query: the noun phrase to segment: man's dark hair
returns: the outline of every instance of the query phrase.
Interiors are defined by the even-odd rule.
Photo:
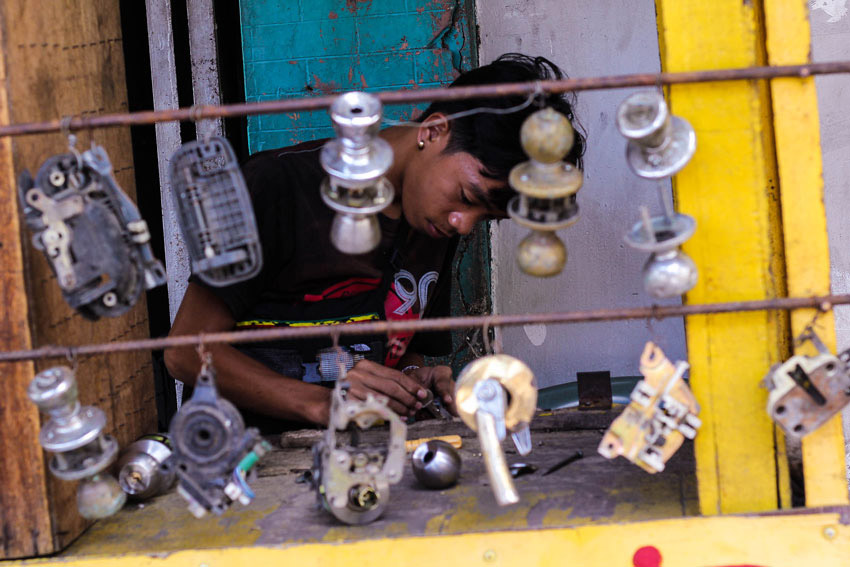
[[[538,95],[538,100],[516,112],[506,114],[478,113],[452,120],[450,126],[450,138],[444,151],[448,153],[465,152],[476,158],[483,164],[482,175],[491,179],[506,180],[512,167],[528,159],[520,144],[520,129],[525,119],[541,106],[548,106],[564,115],[573,125],[576,131],[575,143],[565,159],[580,168],[585,147],[583,129],[574,116],[575,94],[566,95],[545,93]],[[462,74],[449,86],[454,87],[501,83],[528,82],[564,78],[565,74],[554,63],[543,57],[531,57],[516,53],[509,53],[501,56],[491,63]],[[434,113],[452,114],[481,107],[494,108],[508,108],[522,105],[528,98],[522,95],[497,98],[451,100],[435,102],[428,107],[418,120],[422,120]],[[509,200],[515,193],[508,185],[501,189],[491,191],[488,199],[492,208],[504,211]]]

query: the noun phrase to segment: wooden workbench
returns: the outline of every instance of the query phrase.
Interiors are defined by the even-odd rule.
[[[173,491],[141,505],[130,504],[113,518],[99,521],[62,554],[68,556],[138,553],[166,553],[183,549],[205,549],[255,545],[286,545],[311,542],[344,542],[378,538],[558,527],[682,517],[698,514],[692,445],[688,442],[669,463],[664,473],[651,475],[621,458],[609,462],[595,452],[603,431],[615,412],[583,412],[568,410],[535,418],[533,427],[534,450],[526,459],[517,455],[509,439],[504,445],[510,463],[523,461],[538,466],[538,471],[515,480],[522,499],[518,505],[501,508],[494,503],[476,437],[459,421],[451,423],[421,422],[409,427],[408,438],[457,433],[463,436],[463,470],[459,485],[439,492],[419,488],[408,463],[403,480],[391,488],[390,505],[382,518],[366,526],[345,526],[316,505],[316,496],[309,484],[295,482],[312,464],[311,449],[304,447],[277,448],[261,461],[258,480],[252,485],[257,497],[248,508],[236,504],[221,517],[211,516],[198,520],[190,515],[182,498]],[[581,448],[585,457],[546,477],[541,472]],[[289,444],[308,445],[309,438],[319,432],[306,432]]]

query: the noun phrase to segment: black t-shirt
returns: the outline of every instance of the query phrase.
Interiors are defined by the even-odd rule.
[[[337,250],[330,241],[330,229],[335,213],[320,199],[319,186],[325,175],[318,158],[324,141],[314,141],[287,148],[266,151],[253,155],[242,167],[253,204],[263,251],[263,269],[254,279],[221,288],[208,288],[228,306],[240,329],[334,324],[343,322],[445,316],[449,315],[451,263],[458,239],[436,240],[410,229],[406,222],[378,214],[382,235],[381,243],[374,251],[361,255],[347,255]],[[437,356],[451,352],[451,342],[449,332],[420,334],[412,343],[413,333],[372,337],[350,336],[341,338],[341,344],[380,344],[384,346],[380,362],[393,367],[408,348],[421,354]],[[293,349],[305,363],[314,362],[316,350],[331,346],[330,338],[273,344],[261,343],[247,347],[249,353],[267,352],[271,349]],[[272,366],[262,355],[256,358]]]

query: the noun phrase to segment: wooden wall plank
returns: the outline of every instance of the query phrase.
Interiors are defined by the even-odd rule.
[[[13,122],[36,121],[68,115],[100,114],[127,110],[127,98],[120,18],[117,3],[109,0],[66,0],[51,2],[32,2],[28,0],[4,0],[0,5],[0,18],[5,34],[0,46],[6,65],[9,120]],[[53,275],[41,253],[31,248],[29,234],[22,234],[26,289],[17,282],[16,297],[28,297],[32,345],[59,344],[68,345],[145,337],[149,334],[144,297],[126,316],[94,322],[85,321],[65,304]],[[152,367],[149,353],[131,353],[79,360],[78,378],[82,403],[99,405],[109,417],[107,429],[122,445],[155,428],[156,416]],[[57,550],[69,544],[86,525],[76,512],[75,485],[50,478],[46,481],[52,508],[54,545]],[[81,133],[77,147],[85,149],[92,139],[106,148],[116,172],[117,181],[131,197],[135,196],[133,164],[129,128]],[[27,168],[33,173],[49,155],[65,151],[67,141],[59,133],[13,139],[11,172],[4,172],[4,179]],[[39,370],[66,361],[46,361],[37,365]],[[14,196],[14,185],[4,184],[8,200]],[[21,490],[19,486],[2,485],[0,492]],[[32,408],[19,409],[32,417]],[[31,471],[41,470],[44,483],[42,463]],[[35,443],[34,437],[27,438],[26,444]],[[15,240],[9,246],[19,246]]]

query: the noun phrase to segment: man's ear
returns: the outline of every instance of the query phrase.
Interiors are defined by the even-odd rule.
[[[450,124],[445,114],[440,112],[436,112],[424,119],[419,128],[419,139],[426,142],[434,142],[441,141],[444,136],[447,141],[450,130]]]

